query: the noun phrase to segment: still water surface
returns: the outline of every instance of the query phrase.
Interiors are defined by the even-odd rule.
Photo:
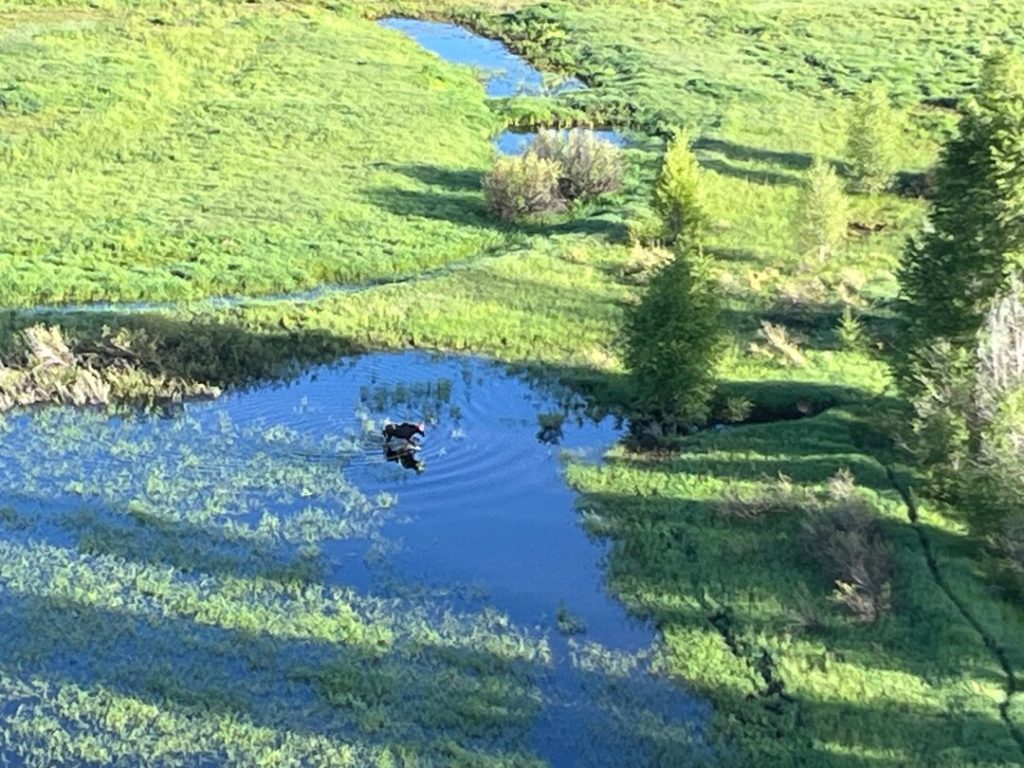
[[[427,49],[449,62],[474,67],[485,74],[487,95],[494,98],[500,98],[518,95],[542,95],[584,89],[585,85],[576,78],[555,78],[547,77],[521,57],[511,52],[503,43],[480,36],[465,28],[454,24],[395,17],[382,19],[381,25],[401,32],[411,37]]]
[[[562,469],[564,459],[597,462],[620,433],[614,418],[590,419],[573,397],[538,388],[496,366],[470,359],[408,353],[369,355],[313,371],[290,384],[256,388],[207,403],[190,403],[157,417],[108,418],[96,413],[50,407],[8,417],[0,450],[0,507],[38,516],[32,534],[0,529],[0,539],[43,541],[73,550],[100,528],[116,534],[105,546],[128,560],[150,560],[189,571],[201,580],[206,569],[258,576],[293,561],[314,542],[322,588],[348,590],[366,600],[402,600],[432,612],[503,616],[526,637],[550,648],[551,663],[533,673],[543,703],[526,739],[529,749],[556,766],[656,765],[653,741],[629,718],[640,711],[693,734],[693,754],[701,753],[707,705],[648,671],[658,636],[648,623],[633,618],[604,590],[602,564],[608,548],[584,533]],[[385,419],[427,421],[417,472],[386,459],[378,432]],[[185,532],[157,554],[139,540],[137,522],[150,514],[171,516]],[[226,522],[247,530],[301,526],[268,549],[251,550],[218,533]],[[111,656],[86,653],[72,680],[123,686],[103,669]],[[274,702],[273,678],[266,679],[263,693],[247,705],[258,711]],[[560,607],[584,632],[569,636],[559,624]],[[611,658],[620,660],[614,674],[591,662]],[[541,429],[555,413],[565,418],[560,430]],[[37,673],[67,675],[66,669],[42,665]],[[302,695],[297,688],[281,696],[280,706]],[[22,610],[0,603],[0,610],[20,617]],[[336,716],[309,710],[313,722]]]

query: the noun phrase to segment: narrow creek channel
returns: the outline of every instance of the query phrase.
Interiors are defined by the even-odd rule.
[[[304,574],[313,590],[345,595],[371,619],[385,607],[403,606],[401,616],[386,619],[399,629],[413,620],[443,628],[455,618],[484,624],[522,647],[544,649],[527,674],[538,703],[519,744],[554,766],[662,765],[667,741],[676,766],[708,755],[703,736],[709,706],[650,670],[658,636],[650,624],[633,619],[604,589],[602,565],[608,549],[584,534],[562,471],[563,451],[578,461],[598,461],[620,433],[613,419],[590,420],[573,404],[481,360],[403,353],[369,355],[311,372],[287,386],[267,386],[172,410],[161,416],[110,417],[94,411],[47,407],[6,416],[0,447],[0,558],[0,618],[29,634],[35,611],[24,607],[25,592],[53,590],[53,584],[24,587],[34,559],[72,560],[85,575],[102,566],[134,574],[118,590],[117,604],[136,602],[137,563],[179,569],[169,577],[200,586],[224,573],[241,580],[280,572]],[[220,641],[191,639],[182,650],[145,597],[134,609],[157,630],[139,628],[126,636],[98,622],[87,631],[85,647],[57,642],[39,657],[36,638],[7,633],[0,643],[3,657],[29,659],[23,673],[149,695],[137,677],[152,662],[179,680],[211,679],[260,723],[301,704],[303,727],[340,734],[350,725],[344,711],[318,700],[288,672],[289,660],[311,666],[324,651],[286,646],[258,673],[223,662]],[[419,472],[385,460],[378,431],[385,418],[426,420]],[[510,734],[498,734],[510,743],[482,741],[490,749],[517,744]],[[542,431],[554,414],[565,417],[560,429]],[[436,734],[459,740],[458,724]],[[45,708],[45,694],[24,700]]]

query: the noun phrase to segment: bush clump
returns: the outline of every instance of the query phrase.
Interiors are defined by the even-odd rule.
[[[488,209],[495,215],[504,220],[514,220],[528,216],[558,213],[565,210],[566,202],[559,190],[560,169],[557,163],[540,157],[530,151],[520,157],[499,157],[491,172],[484,178],[483,189]]]
[[[617,191],[623,186],[623,165],[621,151],[614,145],[597,137],[592,131],[580,130],[564,131],[541,131],[532,148],[536,156],[553,161],[560,166],[559,190],[567,201],[596,197]]]
[[[868,501],[856,495],[851,475],[841,472],[830,481],[828,498],[818,509],[812,510],[804,524],[806,553],[835,584],[834,600],[852,612],[857,619],[866,623],[873,623],[891,608],[892,548],[874,508]]]
[[[622,187],[623,167],[621,151],[614,145],[599,138],[589,130],[562,131],[542,131],[532,146],[522,155],[515,157],[499,157],[490,173],[485,176],[483,186],[487,206],[493,215],[509,221],[535,216],[563,213],[572,201],[589,199],[616,191]]]

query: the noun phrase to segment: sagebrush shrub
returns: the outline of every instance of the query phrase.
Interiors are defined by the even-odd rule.
[[[529,216],[558,213],[565,210],[566,201],[559,189],[561,169],[558,163],[529,151],[518,157],[499,157],[490,173],[484,177],[483,187],[487,208],[497,217],[510,221]]]
[[[622,186],[624,170],[621,151],[615,145],[596,136],[592,131],[577,129],[568,131],[542,131],[538,135],[531,150],[538,156],[558,163],[561,168],[559,187],[562,196],[568,201],[596,197],[619,190]]]
[[[806,554],[818,564],[835,585],[834,601],[850,610],[860,621],[872,623],[891,608],[892,547],[885,534],[875,510],[870,504],[854,495],[851,488],[848,493],[838,494],[830,487],[830,497],[820,510],[812,513],[804,524]]]

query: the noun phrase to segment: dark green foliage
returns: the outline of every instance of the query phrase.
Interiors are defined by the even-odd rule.
[[[697,249],[691,247],[688,251],[682,251],[652,279],[642,300],[628,320],[626,362],[633,379],[638,409],[671,435],[683,427],[706,420],[715,386],[715,358],[720,344],[719,304]]]
[[[902,295],[901,311],[905,322],[905,352],[923,349],[943,337],[958,346],[971,345],[989,304],[1005,284],[1009,272],[1024,259],[1024,62],[1018,57],[1009,55],[988,61],[975,95],[968,102],[959,135],[946,146],[936,173],[936,192],[930,216],[930,225],[923,237],[907,246],[899,276]]]
[[[692,150],[689,136],[680,130],[669,143],[665,152],[654,195],[655,207],[662,217],[666,239],[671,243],[681,237],[698,240],[708,222],[708,215],[701,186],[700,169],[697,159]]]

